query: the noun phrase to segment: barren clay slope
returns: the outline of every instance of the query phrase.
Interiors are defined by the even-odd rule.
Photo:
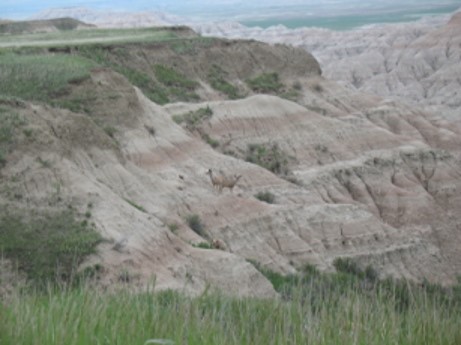
[[[85,66],[91,61],[87,76],[72,79],[64,88],[52,91],[53,98],[27,96],[29,101],[3,100],[2,107],[20,116],[22,126],[3,161],[0,197],[5,209],[58,209],[70,207],[87,216],[104,240],[80,268],[98,266],[99,283],[107,286],[118,282],[142,285],[151,283],[154,276],[157,289],[173,288],[199,294],[209,286],[242,296],[273,296],[275,292],[269,282],[247,260],[252,260],[281,273],[292,273],[307,263],[329,270],[336,257],[352,257],[363,265],[372,264],[380,274],[450,283],[461,270],[459,251],[460,244],[460,128],[417,109],[350,91],[322,78],[317,62],[303,50],[254,42],[207,40],[169,43],[54,49],[52,55],[74,59]],[[214,188],[207,172],[210,168],[216,176],[226,175],[228,180],[242,175],[233,190]],[[220,249],[204,249],[193,246],[216,239],[220,241]],[[260,192],[266,192],[275,199],[254,196]]]

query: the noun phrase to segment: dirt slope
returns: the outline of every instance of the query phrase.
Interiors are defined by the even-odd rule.
[[[290,273],[307,263],[329,270],[335,257],[353,257],[363,264],[372,264],[381,275],[391,275],[449,283],[461,272],[460,245],[461,186],[459,153],[461,129],[456,125],[412,107],[351,91],[321,78],[319,66],[310,55],[298,49],[252,42],[215,41],[179,54],[168,45],[131,46],[127,54],[117,54],[117,47],[105,48],[105,59],[117,66],[143,70],[153,81],[152,66],[166,64],[199,83],[198,93],[203,102],[156,105],[121,74],[110,68],[92,68],[89,79],[75,82],[66,92],[55,96],[67,99],[86,90],[92,97],[83,101],[86,111],[58,109],[39,102],[2,101],[25,119],[34,136],[21,135],[2,169],[0,201],[18,208],[53,208],[72,204],[83,213],[90,202],[92,206],[91,220],[106,240],[83,266],[99,263],[104,268],[101,284],[108,286],[122,279],[136,285],[146,285],[155,277],[157,289],[175,288],[198,294],[209,286],[243,296],[273,296],[275,292],[267,280],[246,260],[251,259],[279,272]],[[277,71],[284,85],[296,85],[296,103],[278,96],[254,93],[248,85],[247,78]],[[229,100],[209,85],[209,61],[216,61],[226,73],[226,78],[248,94],[245,99]],[[233,192],[214,190],[206,173],[208,169],[242,176]],[[192,124],[178,121],[177,116],[209,107],[211,116]],[[201,249],[192,245],[218,238],[225,243],[225,250]],[[198,214],[205,234],[201,237],[189,227],[187,217]],[[273,205],[254,198],[258,192],[270,192],[276,197]],[[82,54],[70,49],[61,54]],[[216,139],[214,148],[206,142]]]

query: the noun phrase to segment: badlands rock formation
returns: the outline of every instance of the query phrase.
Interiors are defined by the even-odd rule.
[[[325,76],[351,88],[416,105],[458,121],[461,107],[461,26],[461,11],[451,16],[441,16],[422,20],[412,23],[378,25],[349,31],[336,31],[314,28],[307,28],[292,30],[279,26],[266,29],[248,28],[235,23],[209,24],[196,25],[195,29],[205,35],[233,38],[251,38],[271,43],[283,43],[301,47],[312,53],[319,61]]]
[[[0,201],[18,209],[54,207],[71,204],[83,213],[89,203],[93,204],[92,219],[105,240],[83,266],[97,263],[104,267],[102,284],[110,285],[117,281],[121,272],[129,272],[131,283],[142,285],[149,284],[155,276],[157,289],[175,288],[198,294],[209,286],[242,296],[275,296],[272,286],[247,260],[257,261],[265,267],[284,273],[292,273],[307,263],[328,270],[336,257],[351,257],[363,265],[371,264],[381,274],[450,284],[461,271],[461,163],[460,159],[461,127],[447,119],[405,104],[359,92],[323,78],[318,62],[302,49],[254,42],[218,40],[196,40],[192,38],[178,50],[167,42],[108,46],[102,52],[106,64],[144,71],[147,78],[154,80],[153,65],[166,65],[198,83],[199,103],[155,104],[113,68],[93,68],[89,79],[75,81],[64,94],[55,96],[68,100],[74,97],[85,103],[86,115],[34,102],[2,100],[2,105],[18,113],[36,134],[32,140],[25,135],[18,136],[16,148],[7,158],[1,173]],[[247,80],[264,74],[277,73],[284,90],[263,95],[253,92]],[[232,193],[226,189],[221,194],[214,189],[207,174],[208,168],[242,176]],[[232,101],[211,86],[209,77],[216,69],[218,63],[222,75],[246,97]],[[180,125],[177,117],[208,107],[213,115],[192,126]],[[249,156],[251,149],[274,153],[262,161],[273,167],[272,171],[252,162]],[[221,239],[227,250],[202,249],[191,246],[212,239]],[[188,226],[187,217],[198,214],[206,235],[200,236]],[[255,198],[258,191],[275,194],[275,203],[270,204]],[[77,47],[53,54],[82,54]],[[101,127],[101,123],[117,129],[112,135]],[[209,146],[210,138],[217,140],[217,145]]]

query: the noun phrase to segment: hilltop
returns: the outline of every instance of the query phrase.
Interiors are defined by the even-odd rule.
[[[4,219],[45,219],[56,214],[75,225],[80,268],[92,272],[100,285],[109,286],[119,282],[145,287],[155,275],[157,289],[174,288],[198,294],[210,286],[241,296],[275,296],[275,291],[267,279],[254,267],[254,262],[280,273],[293,273],[308,263],[329,271],[335,258],[348,256],[363,266],[371,265],[381,274],[450,284],[461,271],[459,254],[460,176],[460,126],[413,106],[351,90],[323,77],[319,62],[304,49],[251,41],[200,37],[185,27],[145,29],[141,40],[135,31],[105,30],[96,41],[88,41],[84,30],[56,43],[53,37],[41,35],[41,46],[31,48],[27,39],[0,55],[4,76],[0,82],[2,128],[0,200]],[[243,175],[233,191],[216,192],[206,174],[209,169],[229,175]],[[214,238],[222,241],[225,250],[209,249]],[[11,257],[27,268],[26,257]],[[11,39],[0,36],[0,45]],[[95,252],[81,250],[94,245]]]
[[[70,18],[59,18],[57,19],[42,20],[24,21],[0,21],[0,34],[9,34],[13,35],[20,34],[45,33],[73,30],[94,27],[94,25],[89,24]]]

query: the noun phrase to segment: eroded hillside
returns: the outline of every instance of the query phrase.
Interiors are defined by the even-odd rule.
[[[143,285],[156,281],[157,289],[174,288],[200,294],[209,285],[237,295],[274,296],[273,288],[250,261],[287,274],[308,263],[329,270],[335,257],[355,257],[362,265],[371,264],[379,273],[449,283],[461,272],[459,252],[460,241],[460,127],[415,108],[345,89],[323,78],[317,60],[301,49],[249,41],[232,41],[201,38],[183,28],[173,30],[156,42],[63,45],[47,48],[9,50],[0,55],[2,114],[11,120],[7,131],[15,134],[2,141],[0,200],[4,210],[25,212],[74,210],[79,217],[95,228],[102,238],[95,253],[85,259],[80,268],[92,267],[100,284],[107,286],[116,282]],[[216,175],[242,176],[232,191],[225,189],[220,194],[206,174],[210,167]],[[221,249],[207,249],[216,238],[222,244]]]
[[[378,25],[346,31],[338,31],[316,28],[303,28],[291,30],[281,26],[272,27],[267,29],[249,28],[233,23],[200,25],[195,29],[206,35],[234,38],[250,38],[272,43],[283,43],[301,47],[312,53],[318,60],[327,78],[337,81],[350,88],[411,104],[450,118],[453,121],[459,121],[461,101],[460,86],[460,65],[461,15],[459,11],[451,16],[440,16],[410,23]]]

